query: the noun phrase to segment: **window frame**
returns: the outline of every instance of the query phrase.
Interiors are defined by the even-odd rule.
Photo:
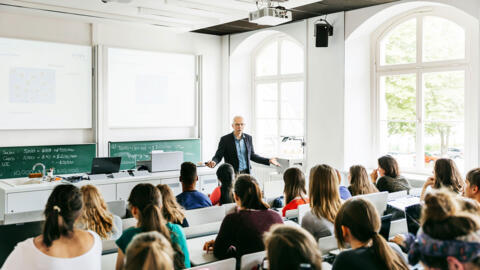
[[[436,6],[418,8],[395,17],[386,22],[371,35],[371,75],[372,90],[371,101],[373,105],[372,112],[373,134],[372,139],[373,153],[372,160],[376,160],[381,155],[380,148],[381,143],[380,132],[381,123],[380,106],[381,96],[380,89],[381,77],[391,75],[416,74],[416,129],[415,150],[417,157],[415,167],[408,167],[402,168],[402,172],[408,173],[431,174],[431,169],[423,167],[423,154],[418,158],[418,153],[424,153],[424,126],[428,121],[424,117],[423,75],[431,72],[454,71],[464,71],[465,76],[464,109],[464,124],[465,128],[464,147],[464,159],[465,169],[471,168],[477,164],[478,158],[478,112],[476,108],[478,101],[477,80],[472,77],[472,70],[477,70],[476,63],[471,59],[475,59],[474,44],[478,44],[478,38],[473,37],[474,29],[471,21],[453,8]],[[423,21],[425,17],[437,17],[451,21],[464,29],[465,33],[465,57],[461,59],[424,62],[423,57]],[[416,17],[416,63],[381,65],[380,53],[382,40],[397,26]]]
[[[303,139],[305,142],[306,134],[306,85],[306,52],[305,47],[301,43],[285,34],[276,34],[261,42],[253,51],[251,55],[251,64],[252,92],[251,96],[252,112],[252,133],[258,138],[257,127],[257,114],[257,86],[260,84],[276,84],[277,92],[277,113],[276,117],[277,127],[277,133],[280,139],[281,133],[281,120],[303,120]],[[282,99],[281,90],[281,84],[289,82],[303,82],[303,91],[304,95],[303,102],[303,119],[283,118],[281,116],[281,97]],[[282,62],[281,55],[281,49],[282,43],[286,40],[292,42],[299,46],[303,51],[303,71],[299,73],[281,75],[281,66]],[[275,75],[257,76],[256,59],[263,49],[272,43],[277,43],[277,74]],[[275,150],[276,153],[259,153],[264,154],[271,154],[280,155],[280,143]],[[305,156],[305,151],[303,151],[303,159]]]

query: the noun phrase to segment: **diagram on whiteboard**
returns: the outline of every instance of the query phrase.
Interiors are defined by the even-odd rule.
[[[10,70],[9,93],[9,99],[11,103],[20,103],[43,104],[55,104],[56,100],[55,90],[56,84],[56,75],[55,70],[51,69],[30,68],[22,67],[17,68],[13,68]]]

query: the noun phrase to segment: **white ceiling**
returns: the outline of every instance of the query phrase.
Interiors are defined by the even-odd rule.
[[[9,8],[24,7],[41,12],[67,13],[73,16],[82,16],[128,22],[142,23],[154,25],[181,32],[190,31],[247,18],[250,11],[254,11],[257,8],[254,0],[133,0],[129,3],[119,3],[126,0],[103,0],[106,1],[119,1],[104,3],[100,0],[0,0],[0,7]],[[318,0],[289,0],[280,4],[287,8],[292,8],[320,1]]]

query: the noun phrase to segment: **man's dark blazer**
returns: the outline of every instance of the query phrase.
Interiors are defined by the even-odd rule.
[[[225,162],[232,165],[236,173],[238,173],[239,167],[239,163],[235,141],[235,138],[232,131],[232,133],[226,135],[221,138],[219,143],[218,148],[212,160],[217,164],[224,158]],[[260,164],[269,165],[269,159],[260,156],[255,154],[252,141],[252,137],[250,135],[243,133],[243,136],[246,148],[247,155],[246,159],[248,171],[250,172],[251,168],[250,160]]]

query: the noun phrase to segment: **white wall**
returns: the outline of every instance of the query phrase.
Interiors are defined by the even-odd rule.
[[[201,105],[202,127],[200,135],[202,139],[202,152],[204,159],[209,159],[215,150],[218,138],[221,133],[219,124],[222,119],[223,102],[222,81],[222,37],[192,33],[180,33],[168,32],[157,27],[130,23],[120,23],[80,19],[76,17],[60,16],[49,14],[24,14],[8,10],[0,10],[0,37],[8,37],[70,43],[95,46],[96,45],[169,52],[188,53],[202,55],[203,61],[203,68]],[[103,79],[99,73],[99,120],[97,129],[79,130],[39,130],[27,131],[23,130],[11,131],[0,130],[1,146],[49,144],[66,144],[99,142],[99,156],[107,155],[106,142],[113,140],[135,140],[189,138],[196,136],[196,131],[191,129],[165,129],[161,128],[141,129],[108,129],[106,121],[107,117],[105,109],[106,100],[102,100],[103,95],[106,90],[103,86]]]

